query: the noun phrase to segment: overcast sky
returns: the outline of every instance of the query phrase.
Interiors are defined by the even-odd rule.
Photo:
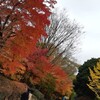
[[[100,57],[100,0],[57,0],[57,2],[58,2],[56,6],[58,6],[60,8],[66,8],[66,9],[68,12],[69,17],[72,19],[74,19],[79,23],[84,26],[84,29],[85,33],[81,39],[81,45],[79,45],[79,48],[81,48],[80,52],[75,55],[75,56],[78,60],[78,62],[82,64],[89,59],[94,57],[95,58]]]

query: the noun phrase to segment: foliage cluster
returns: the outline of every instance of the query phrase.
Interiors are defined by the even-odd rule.
[[[79,71],[77,76],[76,77],[76,78],[73,83],[74,85],[75,92],[76,92],[78,97],[83,96],[87,96],[91,98],[92,99],[96,98],[95,97],[95,93],[92,91],[91,90],[87,85],[88,84],[90,84],[90,82],[89,78],[91,75],[90,69],[91,70],[95,69],[94,68],[95,65],[96,67],[98,60],[99,62],[99,58],[91,58],[91,59],[86,61],[83,65],[79,67]]]
[[[42,49],[38,47],[36,45],[38,41],[41,36],[47,36],[45,29],[45,28],[50,22],[48,18],[51,13],[50,10],[56,2],[55,0],[1,0],[0,3],[0,65],[1,63],[0,69],[0,73],[4,74],[6,76],[11,78],[11,79],[27,83],[30,86],[39,86],[40,90],[45,94],[46,93],[50,94],[51,93],[57,92],[63,95],[67,94],[68,95],[70,94],[71,90],[72,87],[71,82],[68,78],[68,75],[58,66],[52,66],[51,60],[52,58],[51,57],[47,57],[46,54],[49,51],[46,49]]]
[[[96,98],[99,100],[100,100],[100,61],[96,63],[98,64],[95,66],[94,66],[93,70],[89,68],[90,73],[89,82],[91,83],[87,84],[90,89],[96,94]]]

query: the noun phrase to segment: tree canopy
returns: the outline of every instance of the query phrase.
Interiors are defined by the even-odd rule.
[[[46,33],[45,29],[50,23],[49,17],[51,13],[51,9],[56,2],[55,0],[1,0],[0,3],[0,73],[14,80],[26,83],[29,86],[39,86],[40,90],[44,93],[48,93],[46,95],[51,92],[52,93],[56,92],[61,94],[62,95],[66,95],[64,94],[70,95],[72,87],[71,81],[68,77],[68,75],[64,72],[60,66],[52,66],[51,59],[51,57],[47,57],[46,55],[48,51],[48,49],[42,49],[37,46],[37,43],[41,36],[47,37],[47,33]]]
[[[15,73],[18,68],[23,68],[23,65],[21,65],[26,57],[31,53],[32,53],[35,48],[36,43],[37,41],[41,36],[42,35],[46,36],[45,27],[47,25],[49,25],[50,21],[49,22],[48,18],[50,14],[50,7],[53,7],[53,3],[54,4],[57,2],[54,0],[29,0],[31,1],[25,0],[1,0],[0,3],[0,61],[2,64],[3,69],[1,69],[2,72],[6,74],[10,74]],[[43,19],[45,20],[41,20],[41,18]]]
[[[88,77],[90,76],[89,69],[89,68],[93,69],[95,67],[93,66],[97,66],[96,65],[99,60],[99,58],[91,58],[91,59],[86,61],[83,65],[79,67],[79,71],[78,75],[77,75],[75,80],[74,81],[74,86],[75,92],[76,92],[78,96],[85,96],[83,95],[89,96],[93,98],[95,97],[95,96],[94,92],[91,91],[87,85],[88,83],[89,85],[89,81]]]

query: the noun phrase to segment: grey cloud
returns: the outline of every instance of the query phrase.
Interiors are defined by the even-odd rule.
[[[79,59],[78,60],[82,62],[92,57],[97,57],[99,56],[100,58],[100,45],[99,47],[100,43],[100,0],[57,0],[58,2],[58,6],[60,6],[60,8],[66,8],[69,14],[69,15],[72,19],[76,19],[76,21],[80,22],[84,27],[85,32],[86,30],[85,37],[85,38],[80,41],[82,41],[82,45],[80,45],[81,49],[81,51],[78,55],[77,53],[75,57]]]

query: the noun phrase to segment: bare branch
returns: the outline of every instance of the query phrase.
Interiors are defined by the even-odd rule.
[[[60,13],[55,11],[50,17],[50,19],[51,23],[49,27],[46,27],[46,31],[48,35],[47,39],[46,37],[42,37],[42,40],[41,38],[40,43],[42,43],[43,48],[48,48],[48,52],[47,55],[48,57],[52,56],[52,61],[51,61],[53,65],[60,65],[61,67],[66,66],[71,66],[71,68],[73,67],[74,63],[75,62],[70,61],[70,58],[72,58],[74,53],[77,48],[76,44],[78,41],[78,39],[83,32],[81,31],[82,29],[82,27],[78,25],[75,21],[70,21],[68,17],[68,14],[67,16],[65,11],[64,11]],[[74,72],[73,70],[72,74]],[[75,66],[76,68],[76,65]],[[76,72],[76,69],[75,70]]]

